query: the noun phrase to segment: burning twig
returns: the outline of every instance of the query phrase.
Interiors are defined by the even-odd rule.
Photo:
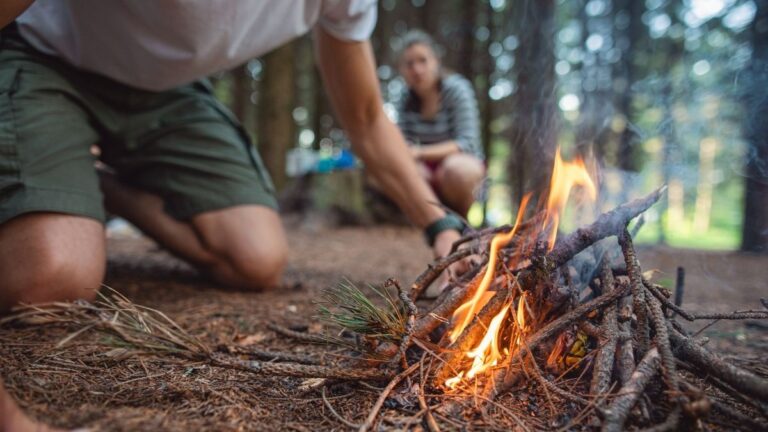
[[[410,298],[414,301],[420,297],[420,296],[440,275],[444,271],[453,264],[469,256],[473,253],[473,250],[468,248],[456,251],[452,251],[450,255],[441,258],[437,260],[432,264],[428,265],[428,269],[419,275],[411,286]]]
[[[621,233],[630,221],[647,210],[660,199],[667,188],[664,186],[642,198],[621,205],[597,218],[595,222],[586,227],[580,228],[571,234],[566,236],[556,244],[554,248],[547,256],[547,260],[552,268],[556,268],[564,264],[580,252],[601,239]]]

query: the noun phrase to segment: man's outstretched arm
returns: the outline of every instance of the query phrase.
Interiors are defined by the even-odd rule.
[[[364,161],[366,168],[388,196],[396,202],[414,224],[424,228],[445,216],[445,212],[437,205],[438,199],[419,174],[401,132],[384,113],[373,53],[369,42],[353,42],[340,40],[319,27],[315,33],[315,50],[326,90],[342,125],[351,141],[354,152]],[[452,242],[460,237],[457,230],[445,230],[436,236],[434,250],[437,255],[443,255],[449,251]]]
[[[0,28],[4,27],[15,20],[20,15],[32,4],[34,0],[3,0],[0,4]]]

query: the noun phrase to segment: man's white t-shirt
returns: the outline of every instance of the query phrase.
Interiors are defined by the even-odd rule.
[[[56,56],[76,67],[107,76],[117,81],[139,88],[158,91],[172,88],[237,65],[266,53],[288,41],[307,32],[317,24],[333,35],[343,40],[362,41],[371,36],[376,20],[376,0],[38,0],[17,19],[21,35],[33,46],[44,53]]]

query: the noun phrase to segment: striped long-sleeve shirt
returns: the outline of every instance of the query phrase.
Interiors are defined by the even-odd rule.
[[[482,160],[484,158],[480,140],[478,107],[473,88],[470,82],[459,74],[452,74],[441,79],[440,87],[441,97],[439,109],[433,119],[426,119],[421,116],[419,103],[409,90],[402,98],[398,111],[398,124],[407,140],[420,145],[427,145],[452,140],[456,142],[462,152],[474,155]]]

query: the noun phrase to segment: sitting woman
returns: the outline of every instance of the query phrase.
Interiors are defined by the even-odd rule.
[[[414,30],[405,35],[402,51],[398,54],[398,68],[408,88],[401,101],[398,112],[398,124],[411,147],[414,158],[418,161],[424,175],[433,187],[443,203],[463,217],[467,215],[485,175],[484,157],[480,142],[477,104],[471,83],[459,74],[445,72],[442,68],[435,44],[430,36],[423,32]]]

